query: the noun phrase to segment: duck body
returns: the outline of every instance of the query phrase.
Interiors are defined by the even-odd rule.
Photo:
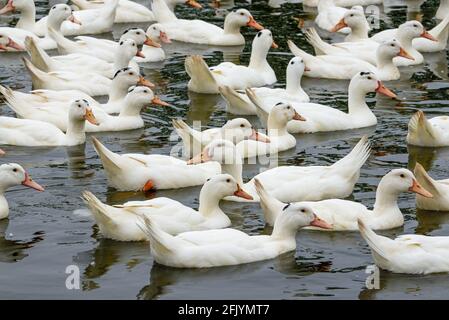
[[[417,208],[424,210],[435,211],[449,211],[449,179],[440,180],[436,180],[431,177],[422,166],[421,164],[417,163],[414,170],[415,175],[420,184],[426,189],[432,192],[433,198],[428,198],[418,195],[417,194],[416,200],[416,204]]]
[[[449,146],[449,116],[441,116],[428,119],[422,111],[418,111],[410,120],[408,126],[407,143],[413,145],[424,147],[442,147]]]
[[[435,237],[419,235],[402,235],[393,240],[383,236],[378,235],[373,231],[361,220],[359,220],[359,229],[362,236],[368,244],[371,250],[374,261],[379,268],[396,273],[413,274],[425,274],[449,272],[449,237]]]

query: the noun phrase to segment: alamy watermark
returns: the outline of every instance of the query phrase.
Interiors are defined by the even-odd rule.
[[[65,272],[68,276],[66,278],[65,285],[68,290],[79,290],[80,288],[80,270],[78,266],[76,265],[70,265],[66,267]]]
[[[379,268],[375,265],[370,265],[366,267],[365,273],[369,274],[365,281],[365,285],[367,289],[372,290],[379,290],[380,288],[380,272]]]

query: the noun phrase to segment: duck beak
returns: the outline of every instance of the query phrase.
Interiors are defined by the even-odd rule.
[[[343,17],[330,31],[331,32],[337,32],[342,29],[346,27],[348,27],[348,26],[345,21]]]
[[[310,223],[310,226],[318,227],[324,229],[332,229],[333,227],[332,225],[321,219],[318,216],[314,215],[315,216],[314,220]]]
[[[0,149],[0,156],[2,156],[6,154],[6,152],[4,150]]]
[[[406,51],[405,51],[401,46],[400,51],[397,56],[403,57],[411,60],[415,60],[416,59],[412,56]]]
[[[295,111],[295,113],[293,117],[293,120],[302,121],[306,121],[306,119],[298,113]]]
[[[13,0],[9,0],[5,6],[1,9],[0,10],[0,15],[3,14],[5,14],[11,12],[15,12],[15,8],[13,4]]]
[[[30,177],[28,173],[25,173],[25,179],[22,183],[22,185],[36,190],[42,192],[45,190],[44,188],[37,183],[33,181],[31,177]]]
[[[428,191],[422,187],[416,179],[413,179],[413,183],[411,187],[409,189],[410,192],[413,192],[418,194],[424,197],[429,198],[433,198],[433,195]]]
[[[212,161],[208,154],[208,150],[206,147],[202,152],[191,159],[187,161],[187,163],[188,165],[204,163],[205,162]]]
[[[160,35],[159,36],[162,42],[165,43],[171,43],[171,41],[168,36],[165,32],[160,31]]]
[[[271,48],[275,49],[279,48],[279,47],[273,40],[271,47]]]
[[[67,20],[73,23],[80,25],[82,25],[82,24],[78,19],[77,21],[76,17],[72,14]]]
[[[250,27],[251,27],[257,30],[262,30],[265,28],[257,22],[256,21],[252,16],[249,19],[248,23],[247,21],[247,26]]]
[[[305,73],[306,72],[308,72],[313,71],[311,69],[306,66],[304,68]]]
[[[148,192],[155,189],[155,185],[153,181],[152,180],[148,180],[145,184],[142,189],[143,192]]]
[[[144,43],[144,45],[150,46],[153,47],[159,48],[162,46],[158,43],[157,43],[151,39],[152,38],[147,37]]]
[[[154,84],[147,80],[142,76],[141,75],[137,84],[140,85],[145,86],[150,88],[154,88],[155,86]]]
[[[166,102],[161,100],[158,96],[154,96],[154,97],[151,101],[152,104],[163,106],[172,106]]]
[[[254,129],[252,129],[252,135],[248,139],[258,141],[266,143],[270,143],[270,139],[265,135],[263,135],[258,132]]]
[[[194,8],[200,9],[201,7],[202,9],[202,5],[197,2],[198,1],[192,0],[187,0],[186,3],[188,5]]]
[[[138,57],[145,58],[145,55],[141,52],[143,51],[137,50],[136,55]]]
[[[428,39],[432,41],[433,41],[437,42],[438,40],[431,35],[428,31],[424,30],[422,34],[419,36],[427,39]]]
[[[239,184],[237,184],[237,191],[234,192],[234,196],[240,197],[249,200],[253,200],[253,197],[246,192],[241,188]]]
[[[396,98],[397,97],[395,93],[394,93],[390,90],[384,86],[384,84],[380,81],[378,81],[378,86],[376,90],[375,90],[376,92],[387,96],[392,98]]]
[[[98,126],[99,124],[92,111],[92,109],[88,108],[86,108],[86,112],[84,116],[84,119],[90,123]]]
[[[25,49],[13,40],[10,37],[9,39],[9,43],[8,41],[7,47],[9,47],[15,49],[19,51],[24,51]]]

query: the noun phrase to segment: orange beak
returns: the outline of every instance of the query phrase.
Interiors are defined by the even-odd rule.
[[[433,37],[430,33],[425,30],[424,30],[422,34],[419,36],[427,39],[428,39],[432,41],[438,41],[437,39]]]
[[[143,188],[142,189],[143,192],[147,192],[155,189],[155,185],[152,180],[148,180],[145,184]]]
[[[279,47],[273,40],[271,47],[271,48],[275,49],[279,48]]]
[[[144,43],[144,45],[150,46],[158,48],[162,47],[161,46],[159,43],[157,43],[148,37],[147,37]]]
[[[262,135],[254,129],[253,128],[252,135],[248,139],[258,141],[266,143],[270,143],[270,140],[267,136],[263,135]]]
[[[311,69],[306,66],[304,68],[305,73],[306,72],[308,72],[313,71]]]
[[[138,57],[145,58],[145,55],[141,52],[143,51],[137,50],[136,55]]]
[[[348,26],[345,21],[343,17],[330,31],[331,32],[337,32],[342,29],[346,27],[348,27]]]
[[[0,149],[0,156],[2,156],[6,154],[6,152],[4,150]]]
[[[88,108],[86,108],[86,112],[84,116],[84,119],[90,123],[98,126],[99,124],[92,111],[92,109]]]
[[[205,162],[212,161],[212,160],[208,154],[208,150],[206,147],[202,152],[188,161],[187,162],[188,165],[203,163]]]
[[[247,26],[250,27],[251,27],[257,30],[263,30],[264,28],[263,26],[256,22],[256,20],[251,16],[249,19],[248,23],[247,21]]]
[[[163,106],[172,106],[166,102],[162,101],[159,97],[155,96],[151,101],[152,104]]]
[[[411,187],[409,189],[410,192],[413,192],[418,194],[424,197],[429,198],[433,198],[433,195],[428,191],[422,187],[416,179],[413,179],[413,183]]]
[[[375,90],[376,92],[392,98],[396,98],[397,97],[395,93],[394,93],[384,86],[382,82],[380,81],[378,81],[378,86],[376,90]]]
[[[79,20],[78,21],[74,15],[71,15],[67,20],[73,23],[80,25],[82,25],[82,24]]]
[[[317,216],[315,214],[315,218],[310,224],[310,226],[318,227],[324,229],[331,229],[334,227],[325,221],[321,219]]]
[[[44,188],[37,183],[33,181],[31,177],[27,174],[29,173],[25,173],[25,179],[22,183],[22,185],[36,190],[42,192],[45,190]]]
[[[400,53],[399,51],[398,56],[406,58],[411,60],[415,60],[416,59],[412,56],[401,47],[400,49]]]
[[[306,119],[300,115],[300,114],[295,111],[295,113],[293,119],[293,120],[302,121],[306,121]]]
[[[160,31],[160,35],[159,36],[162,42],[165,43],[171,43],[171,41],[165,32]]]
[[[154,88],[155,86],[154,84],[144,78],[145,77],[140,76],[139,80],[137,84],[140,85],[145,86],[150,88]]]
[[[194,8],[198,8],[198,9],[202,8],[202,5],[197,2],[198,1],[192,0],[187,0],[186,3],[188,5]]]
[[[253,200],[253,197],[246,192],[241,188],[239,184],[237,184],[237,191],[234,192],[234,196],[240,197],[249,200]]]
[[[0,14],[5,14],[10,12],[14,12],[15,10],[15,8],[13,4],[13,0],[9,0],[5,6],[1,9],[0,10]]]

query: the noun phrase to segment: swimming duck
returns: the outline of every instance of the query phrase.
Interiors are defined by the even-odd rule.
[[[329,31],[332,32],[337,32],[344,28],[349,28],[350,30],[349,34],[345,38],[344,42],[356,42],[365,40],[369,39],[369,35],[370,27],[365,15],[363,8],[359,6],[355,6],[345,12],[345,13],[338,23],[333,26]]]
[[[97,120],[98,124],[93,124],[87,123],[86,132],[124,131],[136,129],[144,127],[144,122],[140,114],[141,109],[151,104],[163,106],[170,106],[154,95],[153,91],[147,87],[131,87],[123,102],[123,106],[117,116],[110,115],[100,106],[92,106],[92,110]],[[56,126],[61,130],[65,132],[69,126],[68,121],[68,114],[70,110],[70,105],[62,103],[54,103],[46,105],[30,105],[16,99],[6,87],[3,91],[9,107],[21,118],[41,121],[50,123]]]
[[[398,196],[403,192],[413,192],[426,198],[432,198],[432,194],[423,187],[419,183],[412,172],[406,169],[394,169],[385,175],[380,181],[376,191],[376,200],[372,211],[360,203],[348,200],[335,199],[331,199],[314,202],[303,202],[301,203],[310,206],[317,216],[332,225],[331,231],[353,231],[358,230],[357,220],[362,218],[370,228],[376,230],[381,230],[390,229],[402,226],[404,223],[403,215],[397,204]],[[266,224],[273,225],[278,215],[282,214],[282,210],[287,204],[280,201],[269,194],[264,188],[262,183],[256,179],[255,184],[264,213]]]
[[[273,104],[279,102],[297,102],[295,103],[309,102],[310,98],[301,86],[301,81],[304,71],[311,71],[305,65],[303,59],[299,57],[294,57],[289,61],[286,72],[286,88],[269,88],[263,87],[251,89],[264,104]],[[227,112],[239,115],[253,115],[257,114],[256,107],[249,99],[244,91],[238,91],[226,86],[219,88],[221,96],[225,99]]]
[[[170,156],[158,155],[130,154],[120,155],[109,150],[95,138],[93,137],[93,143],[96,151],[99,155],[108,180],[109,185],[120,191],[140,191],[147,192],[152,190],[175,189],[201,185],[205,183],[208,178],[209,178],[222,172],[219,164],[215,162],[208,163],[191,166],[184,161]]]
[[[199,198],[199,209],[195,210],[173,199],[162,197],[144,201],[132,201],[119,205],[110,206],[103,203],[89,191],[83,192],[83,197],[93,215],[102,235],[107,238],[120,241],[148,241],[148,237],[138,226],[141,216],[146,216],[157,222],[159,227],[165,232],[175,235],[183,232],[225,228],[231,225],[231,221],[219,206],[220,200],[226,196],[234,195],[245,198],[251,198],[238,184],[233,177],[227,174],[219,174],[208,179],[202,187]]]
[[[250,87],[258,87],[275,83],[277,80],[274,71],[268,63],[266,59],[270,47],[277,48],[277,46],[273,40],[271,32],[265,29],[258,32],[253,41],[250,62],[247,67],[228,62],[224,62],[216,66],[209,68],[201,56],[191,56],[186,58],[185,63],[185,67],[186,71],[191,78],[188,84],[188,89],[194,92],[210,94],[219,94],[219,87],[227,86],[233,89],[244,89]]]
[[[322,29],[331,32],[336,24],[342,19],[348,10],[348,9],[338,6],[334,2],[334,0],[319,0],[317,8],[318,14],[315,19],[315,23]],[[345,27],[338,30],[339,32],[347,34],[350,32],[349,28]]]
[[[83,144],[86,138],[85,133],[85,120],[97,125],[97,121],[86,100],[77,100],[72,103],[68,116],[68,126],[66,134],[52,124],[45,122],[36,120],[20,119],[9,117],[0,116],[0,144],[9,145],[26,146],[30,147],[37,146],[71,146]]]
[[[156,62],[165,60],[166,56],[164,51],[161,46],[161,43],[171,43],[171,41],[167,35],[164,28],[162,24],[156,23],[148,27],[146,34],[148,38],[152,41],[151,45],[147,44],[143,44],[142,51],[145,58],[139,57],[135,57],[134,60],[139,63],[150,62]]]
[[[192,20],[178,19],[168,7],[164,0],[153,0],[152,5],[153,13],[157,21],[163,25],[169,38],[177,41],[191,43],[222,46],[236,46],[245,44],[245,40],[240,31],[240,27],[247,26],[260,30],[264,29],[261,25],[257,23],[249,11],[245,9],[239,9],[231,12],[226,16],[223,29],[219,27],[201,20]]]
[[[439,116],[431,119],[427,119],[423,111],[419,110],[412,117],[409,122],[408,126],[407,143],[413,145],[424,147],[442,147],[449,146],[449,116]]]
[[[146,233],[150,240],[151,252],[156,262],[163,265],[180,268],[200,268],[236,265],[275,258],[279,255],[296,249],[296,234],[299,229],[306,226],[316,226],[322,228],[332,228],[324,221],[319,219],[308,206],[295,204],[286,208],[277,220],[271,235],[264,235],[250,236],[243,232],[235,229],[225,229],[187,232],[174,236],[163,231],[151,217],[144,217],[139,225],[142,230]]]
[[[360,233],[370,247],[374,261],[379,268],[396,273],[413,274],[424,274],[449,272],[449,237],[437,236],[436,237],[412,234],[406,235],[402,235],[393,240],[383,236],[377,235],[361,218],[358,222]]]
[[[435,211],[449,211],[449,179],[439,180],[435,180],[429,175],[421,164],[416,163],[414,170],[415,175],[417,180],[421,185],[432,193],[433,198],[429,198],[421,196],[417,193],[416,201],[416,205],[418,209],[428,210]]]
[[[243,183],[242,172],[242,157],[233,143],[226,140],[215,140],[203,149],[202,153],[189,160],[188,164],[194,164],[211,161],[215,161],[219,162],[224,173],[230,173],[242,187],[254,198],[253,202],[258,202],[259,198],[255,189],[254,182],[255,178],[259,179],[267,190],[276,198],[284,202],[307,201],[314,201],[332,198],[345,198],[351,194],[360,174],[360,169],[370,155],[370,149],[367,137],[365,135],[347,156],[330,166],[311,166],[307,167],[293,166],[283,166],[269,169],[257,175],[246,184]],[[243,201],[243,199],[232,197],[228,197],[224,200],[237,201]]]
[[[23,167],[16,163],[9,163],[0,165],[0,220],[5,219],[9,216],[9,207],[8,203],[4,194],[7,189],[15,186],[20,185],[40,191],[44,191],[44,188],[34,181],[31,177],[25,170]]]
[[[348,113],[325,105],[313,103],[291,103],[295,110],[304,117],[307,121],[302,121],[292,120],[287,125],[288,132],[295,133],[307,133],[324,132],[355,129],[377,125],[377,119],[366,103],[366,96],[368,93],[375,92],[393,98],[397,96],[391,91],[379,80],[375,74],[368,72],[362,72],[357,74],[351,79],[348,90]],[[272,108],[272,104],[268,104],[263,101],[259,100],[258,96],[252,90],[247,90],[247,96],[252,100],[253,104],[258,106],[258,114],[261,119],[266,119],[268,114]]]

